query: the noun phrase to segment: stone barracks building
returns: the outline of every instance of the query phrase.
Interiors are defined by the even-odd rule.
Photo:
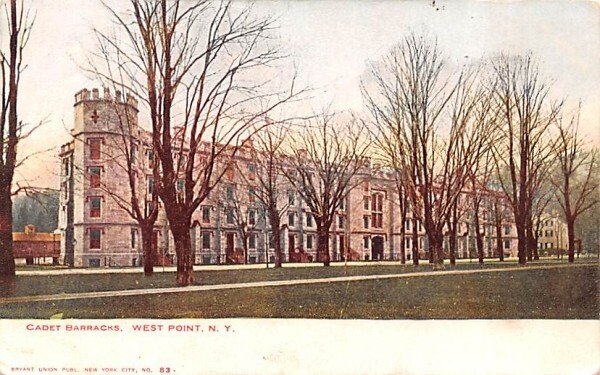
[[[130,198],[127,166],[131,165],[135,172],[134,182],[138,197],[145,202],[144,207],[149,208],[154,185],[152,174],[153,155],[150,133],[138,125],[138,102],[131,96],[116,92],[83,89],[75,95],[72,141],[61,147],[60,207],[59,218],[61,263],[76,267],[137,266],[142,265],[141,233],[137,224],[122,207]],[[196,212],[191,229],[192,247],[196,264],[255,263],[274,260],[274,251],[264,210],[253,196],[252,189],[257,161],[249,144],[236,155],[237,173],[226,173],[223,180]],[[406,254],[409,259],[413,246],[418,246],[421,257],[427,258],[427,243],[422,225],[409,218],[401,223],[397,202],[398,197],[393,181],[387,173],[374,165],[355,176],[361,180],[338,209],[337,217],[331,231],[330,246],[332,260],[343,260],[346,253],[349,260],[399,260],[400,254],[401,232],[405,233]],[[286,208],[282,221],[284,228],[282,235],[284,261],[305,262],[316,261],[316,224],[306,205],[293,187],[287,185],[285,193],[280,195]],[[154,245],[158,254],[158,264],[172,264],[175,256],[174,245],[165,216],[161,211],[155,226]],[[476,257],[474,231],[468,215],[464,216],[459,226],[457,258]],[[480,229],[484,235],[485,256],[495,256],[495,229],[488,213],[483,209]],[[515,226],[507,219],[503,226],[503,243],[506,256],[515,256],[517,243]],[[245,261],[239,221],[240,214],[246,224],[248,255]],[[413,244],[412,235],[415,223],[418,231],[418,241]]]

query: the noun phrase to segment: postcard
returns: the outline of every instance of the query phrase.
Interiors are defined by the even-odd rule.
[[[236,1],[188,0],[23,1],[1,0],[0,53],[2,83],[0,177],[0,374],[593,374],[599,371],[600,161],[600,8],[595,2],[489,1]]]

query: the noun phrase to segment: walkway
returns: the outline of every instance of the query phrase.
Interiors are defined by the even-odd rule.
[[[463,271],[451,270],[417,272],[398,274],[370,275],[324,278],[291,280],[267,281],[244,283],[236,283],[213,285],[197,285],[185,287],[180,287],[145,289],[123,290],[64,294],[29,296],[0,298],[0,304],[26,302],[53,301],[96,298],[130,296],[176,293],[208,291],[234,289],[299,285],[339,282],[345,282],[386,279],[412,278],[426,276],[438,276],[458,274],[477,274],[495,272],[524,271],[530,270],[572,267],[598,267],[597,263],[585,263],[579,264],[542,265],[536,266],[521,266],[491,269],[461,270]]]
[[[125,273],[130,274],[143,273],[143,267],[128,267],[120,268],[116,267],[114,268],[69,268],[49,269],[45,270],[41,269],[32,270],[22,269],[16,271],[17,276],[33,276],[72,275],[101,274],[110,274]],[[194,265],[194,271],[218,271],[231,270],[254,269],[263,269],[266,267],[264,263],[258,263],[254,264],[210,265]],[[347,266],[371,266],[402,265],[400,261],[351,261],[347,262]],[[284,263],[282,267],[287,268],[322,267],[322,262],[316,262],[312,263]],[[167,272],[176,272],[176,266],[155,266],[153,271],[158,273]],[[477,258],[472,259],[462,258],[457,260],[457,263],[477,263]],[[492,263],[499,263],[498,259],[494,258],[493,259],[485,258],[485,264]],[[556,260],[556,257],[541,257],[539,261]],[[344,266],[345,262],[332,262],[330,266]],[[515,257],[504,261],[504,263],[513,263],[517,264]],[[411,261],[407,260],[405,265],[408,266],[412,265]],[[426,265],[427,261],[421,260],[421,264]],[[273,267],[273,263],[269,263],[269,268]],[[448,265],[448,259],[445,264]]]

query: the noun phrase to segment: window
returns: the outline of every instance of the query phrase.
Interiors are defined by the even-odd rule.
[[[411,221],[410,219],[406,219],[404,225],[405,231],[410,231],[411,227]]]
[[[90,187],[93,188],[99,188],[101,184],[101,167],[93,166],[95,167],[89,167],[88,172],[89,172],[90,182]]]
[[[410,249],[411,247],[411,238],[405,238],[405,247],[406,249]]]
[[[553,230],[546,230],[545,233],[545,237],[552,237],[554,235]]]
[[[370,238],[369,236],[364,236],[363,239],[363,246],[366,250],[367,249],[369,248]]]
[[[312,227],[313,225],[313,217],[312,213],[306,213],[306,226],[308,227]]]
[[[183,202],[185,198],[184,195],[184,183],[183,179],[178,179],[177,181],[176,188],[178,200],[181,202]]]
[[[296,205],[295,204],[295,195],[293,191],[289,191],[288,194],[288,202],[290,206]]]
[[[226,223],[229,224],[234,224],[234,213],[233,208],[227,208],[226,215]]]
[[[234,186],[232,185],[227,185],[226,188],[226,199],[230,201],[233,201],[234,199]]]
[[[312,235],[307,235],[306,244],[307,249],[312,249],[313,247],[314,240],[314,236]]]
[[[510,240],[505,240],[504,243],[504,248],[506,249],[510,249]]]
[[[69,176],[69,172],[70,170],[69,166],[70,166],[69,158],[67,158],[62,160],[63,171],[63,175],[65,176]]]
[[[255,189],[254,187],[249,187],[248,192],[248,199],[250,203],[254,203],[256,198],[256,194]]]
[[[341,210],[345,210],[345,199],[341,199],[338,205],[338,209]]]
[[[94,217],[96,218],[101,216],[101,197],[90,197],[89,201],[90,203],[90,217]]]
[[[89,138],[90,154],[90,159],[93,160],[97,160],[101,158],[101,151],[102,139],[100,138],[91,138],[90,140]]]
[[[100,249],[101,247],[101,230],[99,229],[90,229],[89,236],[89,248],[92,249]]]
[[[505,225],[504,228],[504,233],[505,235],[509,235],[511,231],[511,229],[509,225]]]
[[[295,215],[293,212],[288,214],[288,224],[291,228],[292,227],[295,225]]]
[[[154,195],[154,178],[151,176],[149,176],[147,180],[147,194],[151,196]]]
[[[255,233],[251,233],[249,236],[248,240],[249,244],[248,247],[251,249],[255,249],[256,247],[256,235]]]
[[[365,196],[363,200],[363,205],[365,210],[369,210],[370,208],[370,198],[369,196]]]
[[[268,238],[268,243],[269,249],[273,249],[275,246],[275,240],[273,234],[274,233],[269,233]]]
[[[133,228],[131,230],[131,248],[134,249],[136,248],[137,242],[137,230]]]
[[[211,243],[211,236],[210,232],[202,232],[202,249],[210,249]]]
[[[549,242],[547,243],[546,244],[546,248],[548,249],[552,248],[552,244],[553,243]]]
[[[154,207],[155,203],[152,201],[148,200],[147,202],[146,200],[146,216],[148,216],[154,211],[155,205]]]
[[[383,228],[383,216],[382,209],[383,195],[379,193],[372,195],[371,200],[371,208],[372,212],[371,225],[374,228]]]
[[[255,180],[256,174],[256,168],[255,164],[248,164],[248,169],[249,173],[248,175],[248,179],[252,181]]]
[[[149,149],[147,149],[146,152],[146,156],[148,168],[152,169],[154,166],[155,159],[153,150]]]
[[[370,217],[369,215],[365,215],[364,217],[363,215],[363,225],[365,229],[368,229],[369,227]]]
[[[93,258],[88,260],[89,267],[100,267],[100,259],[98,258]]]
[[[372,215],[371,224],[373,228],[382,228],[383,226],[383,220],[382,222],[383,214],[381,213],[373,213]]]
[[[254,209],[250,209],[248,212],[248,224],[252,226],[254,226],[256,223],[256,213]]]
[[[210,207],[208,206],[203,206],[202,209],[202,222],[205,223],[210,223]]]
[[[418,229],[419,231],[423,231],[423,228],[422,223],[419,219],[418,222]]]
[[[137,155],[138,149],[137,145],[133,144],[132,143],[130,154],[131,152],[131,157],[130,159],[132,164],[135,164],[137,160]]]
[[[66,181],[61,184],[61,189],[63,193],[63,199],[66,200],[68,199],[68,183]]]
[[[345,217],[341,215],[338,215],[338,228],[343,229],[345,226]]]

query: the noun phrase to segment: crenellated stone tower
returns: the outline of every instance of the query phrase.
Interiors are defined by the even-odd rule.
[[[147,141],[147,133],[138,127],[138,102],[132,95],[124,95],[119,91],[112,93],[108,88],[104,88],[101,96],[99,89],[83,89],[75,94],[74,115],[72,134],[73,140],[61,148],[62,165],[61,174],[61,208],[58,221],[64,237],[61,243],[61,257],[66,265],[81,267],[138,265],[141,260],[141,242],[137,224],[122,207],[130,201],[131,193],[128,183],[128,165],[133,168],[142,198],[147,184],[148,167],[140,161],[140,153]]]

